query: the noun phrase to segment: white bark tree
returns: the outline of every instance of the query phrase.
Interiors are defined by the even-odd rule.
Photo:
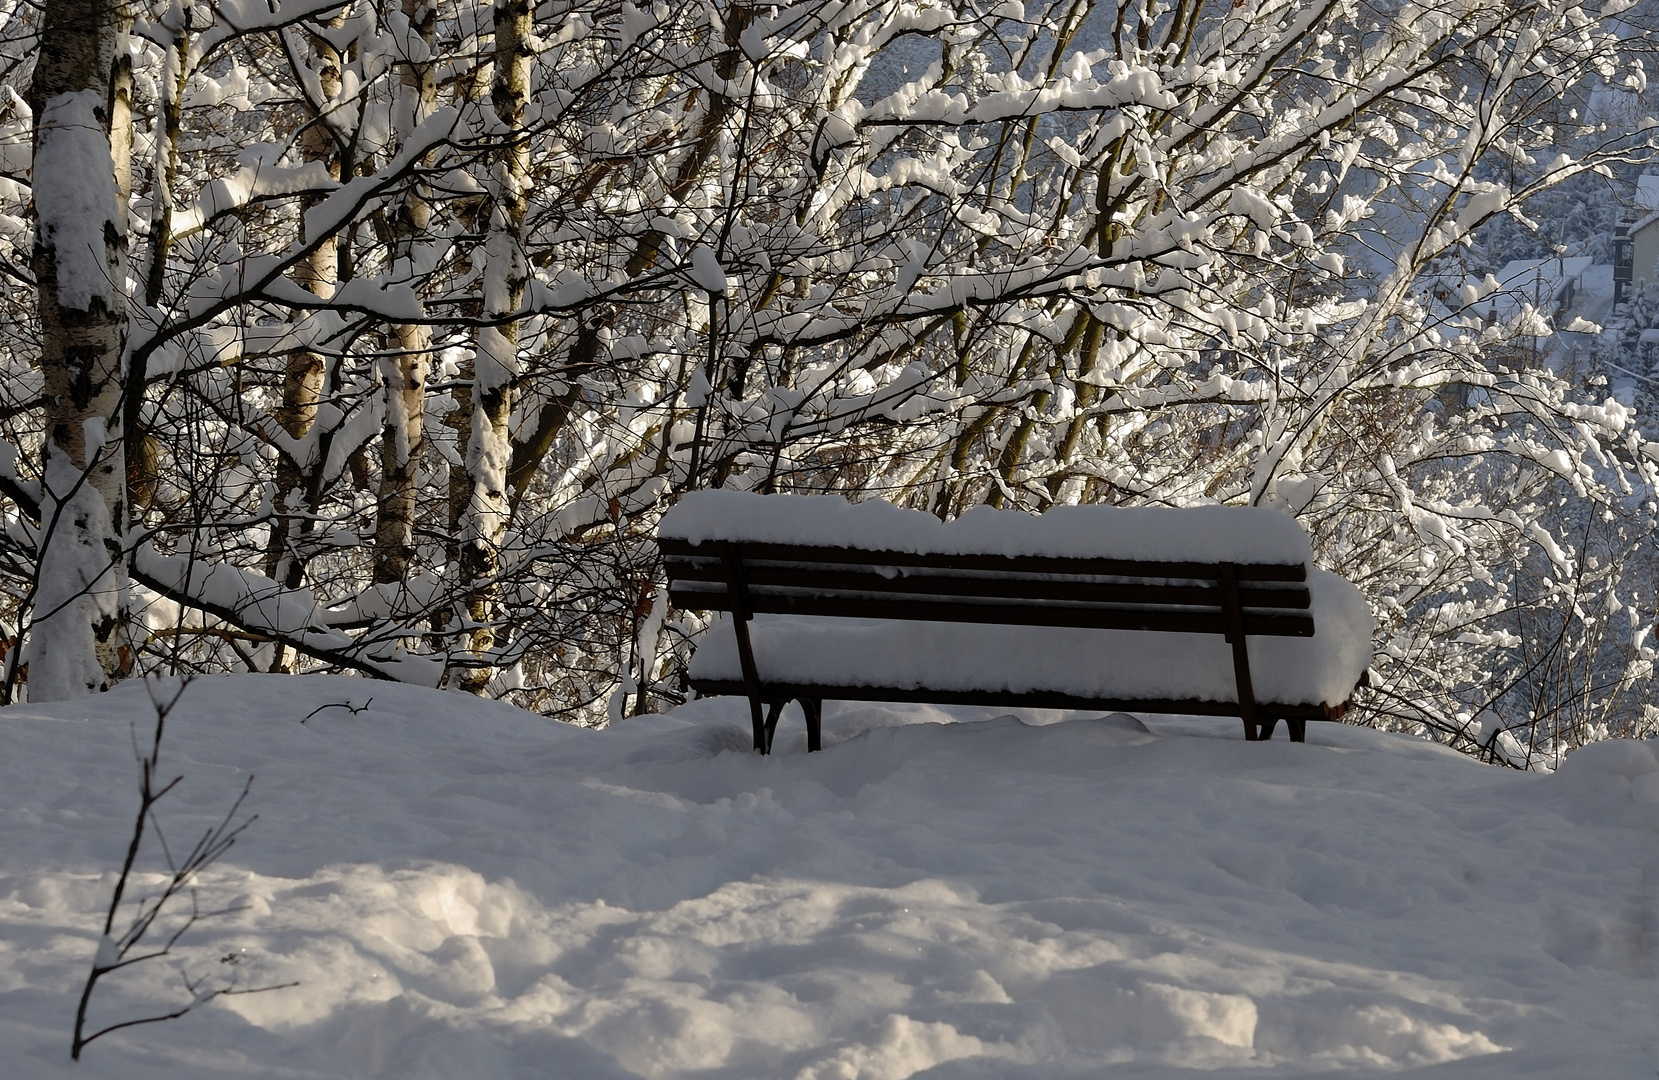
[[[33,145],[34,271],[40,332],[39,366],[43,377],[40,520],[37,535],[38,559],[28,601],[28,683],[33,701],[57,700],[106,689],[133,666],[127,638],[123,547],[127,502],[121,407],[125,388],[127,196],[130,155],[130,66],[122,52],[128,18],[123,3],[110,0],[54,0],[46,5],[29,98],[35,122]]]
[[[502,551],[510,516],[507,482],[512,450],[510,427],[513,405],[513,382],[519,370],[519,316],[529,275],[524,230],[531,183],[529,134],[525,131],[534,45],[530,0],[497,0],[493,12],[494,65],[488,117],[494,117],[485,137],[489,142],[485,237],[482,252],[482,319],[477,331],[470,401],[472,408],[466,448],[467,502],[460,526],[459,574],[465,597],[466,648],[471,663],[458,673],[458,686],[473,693],[483,693],[493,673],[490,660],[499,640]]]

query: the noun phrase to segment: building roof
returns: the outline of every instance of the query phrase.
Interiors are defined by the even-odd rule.
[[[1507,263],[1495,276],[1505,292],[1520,289],[1532,290],[1535,286],[1540,290],[1540,296],[1555,296],[1567,283],[1576,281],[1594,262],[1589,256],[1565,257],[1553,256],[1541,259],[1515,260]]]
[[[1659,175],[1645,173],[1638,178],[1633,204],[1640,213],[1650,213],[1654,211],[1659,211]]]
[[[1498,290],[1473,303],[1466,305],[1462,310],[1484,317],[1493,312],[1500,318],[1507,318],[1518,312],[1523,305],[1530,305],[1547,313],[1551,310],[1569,285],[1576,285],[1593,263],[1593,259],[1587,256],[1565,258],[1552,256],[1547,258],[1510,261],[1493,275],[1499,286]]]

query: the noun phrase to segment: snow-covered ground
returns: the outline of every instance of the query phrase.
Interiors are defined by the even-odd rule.
[[[136,803],[130,724],[147,733],[149,702],[137,685],[85,702],[0,711],[0,1076],[120,1077],[752,1078],[1305,1077],[1383,1070],[1446,1078],[1654,1076],[1659,865],[1659,763],[1650,744],[1606,743],[1579,752],[1552,776],[1499,771],[1410,739],[1335,725],[1310,725],[1309,744],[1245,744],[1237,722],[1061,716],[992,718],[920,707],[827,706],[824,753],[805,755],[801,720],[791,709],[771,759],[749,753],[744,702],[717,699],[598,731],[573,730],[500,705],[359,679],[238,676],[197,681],[170,722],[162,762],[185,779],[160,816],[176,849],[214,821],[253,771],[255,824],[209,877],[203,900],[246,909],[192,929],[178,955],[194,973],[237,971],[246,985],[299,980],[298,988],[217,1000],[179,1020],[117,1033],[68,1062],[69,1026]],[[112,976],[93,1002],[97,1022],[163,1010],[184,1000],[170,959]]]

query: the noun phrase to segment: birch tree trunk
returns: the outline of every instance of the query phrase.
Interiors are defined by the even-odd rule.
[[[472,392],[472,420],[465,459],[470,490],[462,530],[459,558],[461,581],[466,591],[467,647],[472,663],[459,674],[458,685],[469,692],[483,693],[493,672],[487,658],[498,642],[495,625],[502,543],[510,513],[507,478],[512,456],[510,430],[512,380],[517,371],[517,324],[512,317],[521,306],[528,271],[523,234],[529,183],[529,147],[523,131],[533,54],[530,0],[499,0],[494,10],[495,64],[491,95],[493,110],[501,126],[484,254],[484,324],[478,332]]]
[[[321,464],[314,439],[308,439],[325,389],[325,357],[309,349],[297,349],[286,357],[281,403],[274,413],[279,425],[299,449],[282,451],[276,470],[275,520],[267,556],[267,575],[291,588],[301,585],[308,555],[303,549],[305,539],[313,530],[317,500],[316,473]],[[323,33],[311,32],[309,62],[317,99],[311,103],[316,115],[299,140],[306,161],[322,161],[331,179],[340,180],[343,167],[328,108],[341,91],[341,56]],[[318,238],[306,235],[303,241],[315,244],[310,256],[295,269],[295,282],[322,300],[331,299],[336,286],[339,251],[337,236]],[[321,201],[320,195],[301,200],[301,215]],[[345,17],[343,11],[325,26],[335,30]],[[295,320],[303,319],[304,312],[294,312]]]
[[[326,455],[318,453],[318,439],[310,437],[326,387],[327,365],[324,357],[311,349],[297,349],[286,356],[281,401],[273,416],[291,442],[280,451],[275,472],[275,513],[266,558],[266,575],[293,589],[304,581],[309,552],[306,545],[314,529],[320,494],[318,472]],[[312,82],[307,89],[314,118],[299,140],[306,161],[322,161],[331,179],[340,180],[343,166],[329,108],[341,91],[341,55],[322,33],[311,31],[307,61]],[[323,301],[332,298],[337,282],[339,254],[338,236],[330,235],[317,239],[302,229],[302,241],[315,244],[308,258],[295,267],[294,281]],[[293,661],[284,645],[277,645],[271,664],[271,671],[289,671]],[[320,195],[301,199],[301,218],[321,200]],[[344,22],[344,9],[323,26],[335,30]],[[292,317],[299,322],[306,314],[296,310]]]
[[[126,197],[130,167],[130,65],[120,47],[129,17],[121,0],[51,0],[45,5],[44,26],[30,96],[36,119],[33,148],[35,240],[32,256],[41,329],[40,364],[44,379],[44,491],[33,614],[26,650],[31,701],[61,700],[107,689],[131,668],[131,649],[122,639],[126,605],[126,576],[122,544],[126,510],[122,416],[126,322]]]
[[[442,425],[452,432],[453,445],[461,453],[448,464],[445,489],[448,514],[445,549],[446,566],[459,575],[462,546],[472,487],[465,451],[472,444],[474,359],[462,357],[449,395],[454,406],[443,415]],[[490,25],[472,27],[469,69],[456,80],[455,93],[459,99],[471,106],[488,98],[494,76],[494,12],[492,7]],[[485,198],[471,197],[454,201],[452,211],[471,233],[481,232],[486,216]],[[465,618],[466,606],[464,600],[434,619],[434,629],[447,630],[455,620]],[[466,317],[477,318],[483,314],[482,300],[469,295],[457,307]],[[483,4],[465,9],[476,18]],[[473,253],[462,258],[483,257]]]
[[[387,409],[381,444],[381,476],[377,502],[373,573],[376,584],[392,584],[406,581],[413,560],[419,454],[424,437],[424,406],[431,347],[431,329],[422,323],[396,324],[391,331],[396,353],[380,361]],[[434,112],[436,100],[435,73],[431,59],[436,30],[436,8],[431,0],[403,0],[402,10],[409,23],[406,33],[408,55],[402,59],[394,116],[400,135],[405,137]],[[425,236],[432,213],[424,181],[415,181],[392,216],[396,254],[412,281],[416,273],[413,263],[414,248]]]
[[[156,123],[159,128],[152,147],[150,214],[148,233],[148,255],[142,274],[144,304],[152,310],[162,301],[169,255],[174,242],[175,188],[180,164],[179,148],[183,125],[183,99],[190,75],[189,50],[191,37],[187,17],[173,25],[173,38],[165,47],[161,75],[156,84]],[[157,438],[146,421],[144,406],[147,381],[147,356],[130,361],[123,415],[129,506],[136,520],[153,507],[159,479]]]

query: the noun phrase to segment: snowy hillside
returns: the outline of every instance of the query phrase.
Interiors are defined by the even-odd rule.
[[[31,1077],[729,1078],[1307,1077],[1384,1070],[1416,1077],[1653,1077],[1659,764],[1650,744],[1604,743],[1580,751],[1553,776],[1498,771],[1417,741],[1336,725],[1311,725],[1308,745],[1243,743],[1237,722],[1073,717],[982,719],[920,707],[826,706],[826,752],[807,756],[799,714],[787,713],[772,759],[750,754],[743,702],[708,701],[597,732],[561,726],[497,704],[359,679],[242,676],[199,680],[169,724],[163,770],[186,777],[160,815],[176,848],[216,820],[252,771],[255,824],[209,878],[204,900],[246,909],[192,930],[180,955],[196,974],[237,970],[246,985],[299,981],[297,988],[216,1001],[179,1020],[110,1035],[69,1064],[69,1027],[137,801],[129,722],[148,732],[148,699],[131,683],[92,701],[0,711],[0,1074]],[[185,994],[165,959],[110,977],[93,1002],[100,1023],[178,1005]]]

